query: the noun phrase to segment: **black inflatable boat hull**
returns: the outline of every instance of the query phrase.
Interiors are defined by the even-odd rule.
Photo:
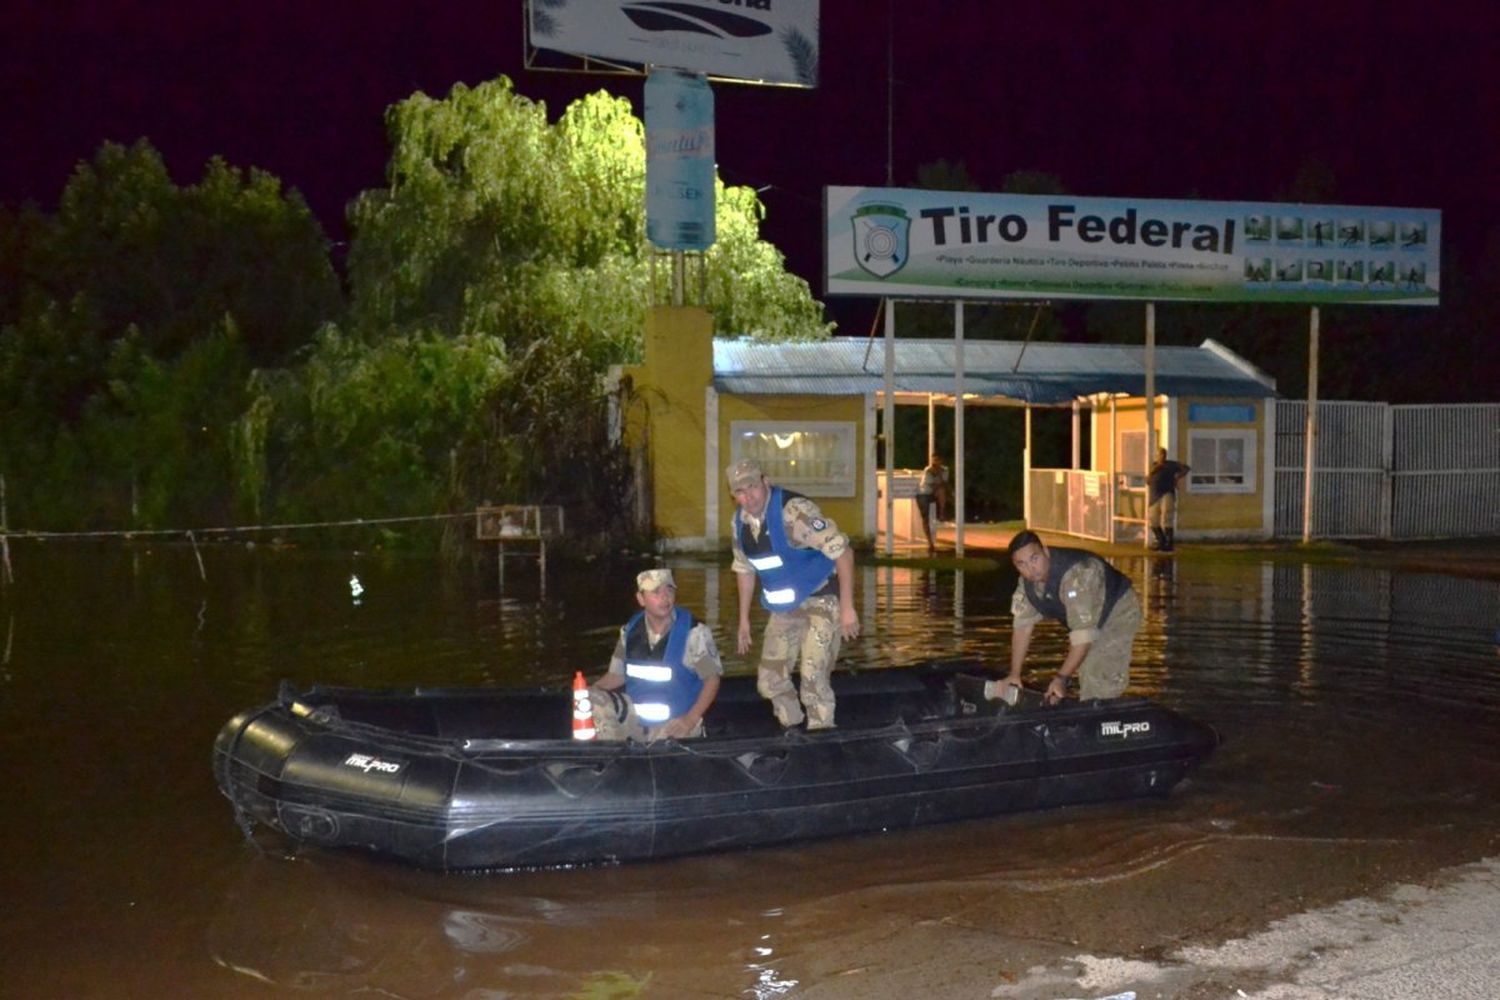
[[[246,829],[262,823],[301,843],[369,850],[434,870],[505,868],[632,860],[749,847],[1081,803],[1165,794],[1218,743],[1213,730],[1147,701],[1128,699],[1016,710],[966,702],[955,693],[954,669],[929,666],[834,676],[840,727],[823,732],[780,731],[748,678],[726,678],[703,739],[642,745],[537,738],[537,734],[569,731],[572,704],[567,691],[458,690],[383,692],[317,688],[238,715],[222,729],[213,752],[216,778]]]

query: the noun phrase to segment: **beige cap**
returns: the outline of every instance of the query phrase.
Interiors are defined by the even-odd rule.
[[[746,458],[735,462],[726,469],[726,477],[730,486],[731,491],[758,484],[765,476],[758,462],[753,459]]]
[[[663,586],[669,586],[675,590],[675,583],[671,570],[666,568],[657,568],[641,571],[636,578],[638,592],[653,592]]]

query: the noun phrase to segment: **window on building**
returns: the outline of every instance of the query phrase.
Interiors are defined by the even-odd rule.
[[[1254,431],[1218,430],[1190,430],[1188,463],[1190,467],[1189,488],[1195,492],[1246,493],[1254,492],[1256,485],[1256,435]]]
[[[811,496],[848,497],[856,494],[856,436],[854,422],[822,421],[734,421],[731,425],[731,462],[750,457],[758,461],[771,483]]]

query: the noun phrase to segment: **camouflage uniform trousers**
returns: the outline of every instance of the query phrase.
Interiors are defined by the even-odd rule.
[[[1132,587],[1121,594],[1092,645],[1079,670],[1080,685],[1079,696],[1081,700],[1115,698],[1120,696],[1127,685],[1134,640],[1142,620],[1141,607],[1135,591]]]
[[[808,729],[831,728],[834,724],[835,699],[829,678],[840,648],[839,601],[837,596],[829,594],[807,598],[795,610],[772,613],[764,632],[757,678],[757,691],[771,702],[776,717],[783,727],[795,726],[807,718]],[[801,675],[800,695],[790,676],[795,665]]]
[[[658,738],[660,727],[647,727],[638,717],[633,702],[623,690],[603,690],[592,686],[589,692],[597,740],[605,741],[626,741],[649,742]],[[701,719],[695,729],[685,738],[696,738],[704,735],[704,726]]]

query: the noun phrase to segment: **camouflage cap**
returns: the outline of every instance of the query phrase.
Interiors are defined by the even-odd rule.
[[[638,591],[647,593],[655,591],[663,586],[675,587],[672,571],[666,568],[656,568],[645,570],[639,573],[636,579]]]
[[[726,477],[732,491],[754,485],[761,481],[764,476],[763,470],[757,461],[747,458],[731,464],[726,470]]]

